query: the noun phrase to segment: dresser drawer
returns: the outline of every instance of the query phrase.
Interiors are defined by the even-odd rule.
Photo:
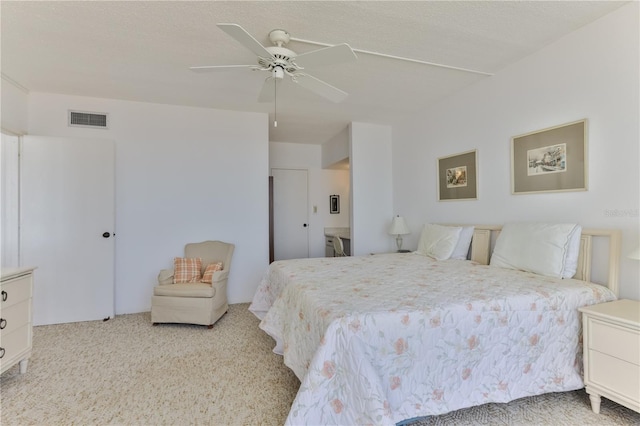
[[[3,282],[1,286],[2,291],[1,306],[2,310],[22,301],[27,300],[31,297],[31,275],[29,275]]]
[[[31,305],[29,300],[25,300],[15,304],[7,308],[3,307],[0,313],[0,334],[4,339],[4,336],[12,332],[18,328],[29,323],[31,317],[30,313]]]
[[[25,325],[17,329],[10,333],[3,333],[0,337],[0,347],[4,349],[4,354],[0,360],[0,368],[4,372],[5,366],[12,365],[16,361],[15,356],[21,356],[27,350],[30,348],[31,342],[31,325],[26,323]]]
[[[610,323],[601,321],[593,318],[589,318],[588,331],[589,329],[588,345],[590,349],[606,354],[635,365],[640,364],[640,333],[634,330],[620,327]]]
[[[624,361],[615,357],[604,354],[594,350],[589,350],[588,361],[588,369],[587,385],[592,384],[607,388],[609,391],[613,392],[637,402],[640,401],[640,366]]]

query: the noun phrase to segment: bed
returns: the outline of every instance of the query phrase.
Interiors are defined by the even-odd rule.
[[[335,258],[300,259],[274,262],[270,265],[258,287],[249,309],[261,320],[260,327],[277,341],[275,349],[300,380],[301,384],[288,416],[286,424],[396,424],[410,419],[443,413],[491,402],[506,402],[523,397],[582,388],[581,322],[578,307],[613,300],[617,297],[617,265],[619,254],[619,231],[581,230],[576,241],[579,246],[574,279],[564,279],[493,265],[489,258],[493,240],[497,254],[499,226],[474,226],[468,260],[446,259],[438,260],[418,252]],[[597,237],[609,238],[609,258],[607,286],[590,282],[592,239]]]

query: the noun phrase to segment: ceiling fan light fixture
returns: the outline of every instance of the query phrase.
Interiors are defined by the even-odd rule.
[[[274,29],[269,34],[269,38],[272,43],[276,46],[281,47],[287,44],[290,40],[290,35],[287,31],[280,29]]]
[[[288,75],[292,81],[322,97],[337,103],[346,99],[347,93],[321,80],[310,75],[307,70],[322,66],[328,66],[356,60],[357,58],[352,49],[345,43],[311,51],[298,55],[293,51],[285,47],[292,38],[288,32],[281,29],[276,29],[270,32],[268,36],[273,46],[264,46],[243,28],[237,24],[229,23],[217,23],[219,28],[257,56],[258,66],[252,65],[218,65],[190,67],[193,71],[201,72],[237,68],[248,68],[254,70],[269,72],[269,77],[265,79],[262,89],[258,98],[259,102],[271,101],[271,93],[275,99],[275,88],[270,87],[280,81],[284,81],[284,74]]]

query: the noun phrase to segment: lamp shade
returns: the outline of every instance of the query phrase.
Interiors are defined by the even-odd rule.
[[[640,247],[637,247],[637,248],[630,253],[629,253],[627,257],[631,259],[640,260]]]
[[[403,235],[410,234],[410,231],[408,227],[404,218],[400,216],[395,216],[392,222],[389,230],[389,234],[394,235]]]

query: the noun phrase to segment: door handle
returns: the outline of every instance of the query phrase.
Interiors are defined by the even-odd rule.
[[[7,301],[8,295],[9,294],[5,291],[2,291],[1,293],[2,301]]]
[[[101,235],[105,238],[108,238],[112,235],[108,232],[105,232]]]
[[[304,222],[303,227],[307,227],[309,225],[305,223]]]
[[[7,320],[3,318],[0,318],[0,330],[1,330],[5,328],[6,328],[7,322]]]

